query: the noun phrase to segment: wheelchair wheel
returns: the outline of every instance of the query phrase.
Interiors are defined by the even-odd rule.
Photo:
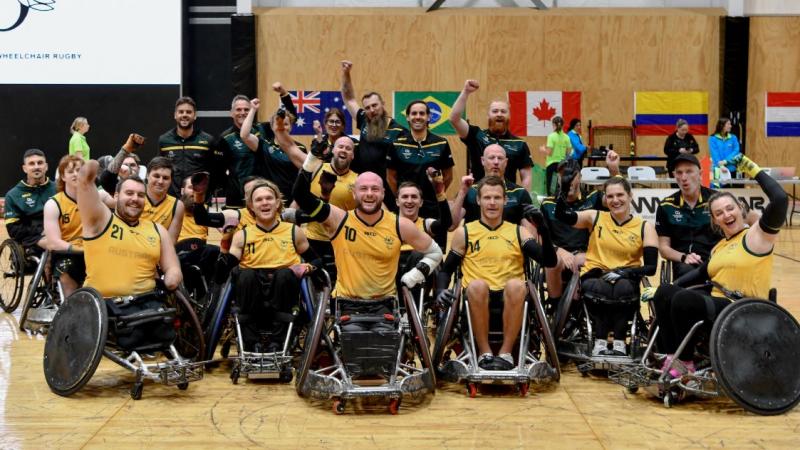
[[[775,303],[758,299],[741,299],[725,308],[717,318],[712,329],[710,342],[712,367],[725,393],[745,410],[761,415],[776,415],[791,410],[800,400],[800,380],[797,376],[800,371],[800,323],[783,308]]]
[[[230,278],[221,289],[218,297],[208,318],[208,323],[205,332],[205,360],[212,360],[216,351],[217,346],[224,331],[229,309],[233,287]]]
[[[2,273],[2,278],[0,288],[0,308],[7,313],[12,313],[17,307],[23,295],[25,262],[24,255],[24,251],[20,245],[11,239],[6,239],[0,246],[0,270]]]
[[[26,294],[26,298],[22,308],[19,323],[20,331],[26,331],[26,322],[31,309],[39,308],[48,298],[51,302],[53,299],[48,291],[49,287],[45,278],[45,269],[48,262],[49,252],[45,251],[42,255],[40,260],[28,286]]]
[[[322,296],[320,301],[316,308],[313,321],[307,332],[304,346],[304,350],[295,380],[295,388],[299,396],[306,397],[306,392],[304,386],[309,371],[317,355],[325,326],[325,315],[330,303],[329,295],[327,293]]]
[[[455,285],[456,294],[452,304],[448,309],[445,316],[440,321],[437,330],[432,359],[433,366],[438,370],[446,353],[452,341],[452,333],[459,316],[459,310],[461,302],[461,297],[460,280],[457,279]]]
[[[60,396],[68,396],[80,390],[94,374],[102,356],[108,332],[108,320],[105,302],[100,294],[92,288],[83,288],[75,291],[57,312],[46,338],[43,363],[45,378],[51,390]]]
[[[205,345],[205,341],[201,324],[191,303],[182,291],[178,290],[169,296],[168,303],[176,309],[175,323],[176,333],[175,347],[181,356],[190,360],[198,361],[206,355]]]
[[[413,332],[413,344],[421,362],[422,367],[429,370],[431,374],[432,387],[436,387],[436,377],[426,333],[413,299],[411,294],[407,287],[403,286],[402,291]]]
[[[556,348],[555,341],[551,332],[545,311],[540,299],[537,294],[536,287],[531,281],[528,281],[528,287],[535,314],[536,314],[534,326],[529,329],[529,333],[537,333],[541,342],[545,355],[546,361],[556,372],[555,382],[560,381],[560,366]]]

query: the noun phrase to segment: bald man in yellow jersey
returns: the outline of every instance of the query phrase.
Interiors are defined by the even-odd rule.
[[[384,194],[383,180],[373,172],[364,172],[356,178],[353,195],[357,205],[355,210],[349,212],[321,200],[310,192],[311,175],[322,165],[321,155],[310,153],[306,158],[293,190],[295,200],[303,211],[320,223],[331,240],[339,272],[333,296],[357,300],[362,308],[355,306],[353,312],[368,311],[372,313],[391,312],[389,300],[397,295],[395,281],[402,243],[406,243],[424,255],[421,261],[400,279],[409,288],[421,283],[440,263],[442,256],[440,248],[432,239],[409,220],[382,209]],[[274,130],[278,139],[285,139],[286,129],[281,123]]]
[[[461,288],[465,289],[469,304],[469,312],[475,340],[480,354],[478,364],[484,370],[509,370],[515,366],[511,352],[521,329],[524,302],[527,291],[524,268],[526,257],[533,259],[546,267],[556,266],[557,259],[543,216],[534,208],[526,209],[525,218],[535,225],[542,239],[540,245],[525,227],[505,221],[503,215],[506,198],[505,182],[502,178],[491,175],[482,179],[477,186],[477,201],[480,208],[481,219],[466,224],[454,232],[447,260],[440,270],[437,301],[448,303],[452,301],[452,291],[446,289],[450,282],[451,275],[460,267],[462,273]],[[488,340],[489,324],[489,303],[494,299],[503,301],[503,342],[495,358]]]
[[[278,186],[269,181],[263,181],[251,189],[248,201],[252,206],[256,223],[236,232],[229,253],[221,255],[221,264],[239,268],[235,275],[235,295],[241,312],[240,321],[246,348],[261,341],[261,337],[267,337],[265,344],[267,351],[276,351],[283,343],[283,332],[292,320],[291,309],[298,304],[300,292],[300,279],[312,268],[311,264],[302,264],[303,260],[309,261],[317,259],[301,227],[280,220],[280,214],[283,208],[283,198]],[[272,339],[267,336],[278,337]]]
[[[101,201],[95,182],[99,165],[95,160],[89,160],[81,169],[78,176],[77,202],[82,225],[83,244],[87,275],[84,286],[95,288],[103,297],[135,295],[155,290],[159,267],[163,273],[163,283],[168,290],[175,290],[183,279],[175,249],[167,231],[162,225],[141,218],[146,196],[144,183],[138,177],[129,177],[119,182],[114,196],[116,207],[113,213]]]
[[[58,192],[45,203],[44,210],[44,244],[46,249],[52,251],[64,251],[77,253],[69,255],[61,254],[52,256],[53,275],[60,279],[64,296],[68,296],[82,284],[86,275],[85,261],[82,254],[83,248],[82,227],[76,199],[78,184],[78,174],[84,162],[82,158],[75,155],[65,155],[60,161],[57,169],[59,176],[56,183]],[[99,193],[101,201],[107,206],[114,207],[114,201],[108,193],[104,191]]]
[[[178,241],[184,215],[184,205],[178,198],[167,194],[172,182],[173,168],[172,161],[165,157],[154,157],[147,166],[147,181],[145,202],[145,207],[141,218],[163,225],[168,231],[168,236],[173,244]]]

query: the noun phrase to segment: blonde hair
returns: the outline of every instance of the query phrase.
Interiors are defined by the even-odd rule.
[[[81,127],[87,124],[88,124],[88,120],[84,117],[76,117],[73,121],[69,131],[73,134],[78,132]]]

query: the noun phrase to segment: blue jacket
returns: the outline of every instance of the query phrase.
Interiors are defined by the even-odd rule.
[[[587,149],[587,146],[583,144],[580,135],[573,130],[568,131],[569,140],[570,139],[573,151],[572,154],[572,158],[576,160],[581,160],[583,157]]]
[[[718,133],[710,137],[709,138],[709,149],[713,167],[716,167],[719,162],[724,160],[730,162],[733,157],[734,156],[740,153],[740,147],[738,139],[735,135],[729,133],[727,137],[723,139]],[[732,173],[736,171],[736,166],[728,162],[727,167]]]

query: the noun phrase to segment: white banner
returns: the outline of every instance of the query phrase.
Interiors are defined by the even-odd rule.
[[[635,213],[647,220],[655,224],[656,214],[656,210],[661,200],[675,192],[675,189],[658,189],[636,188],[633,191],[634,200],[632,205]],[[738,189],[725,189],[726,192],[730,192],[749,206],[751,210],[757,210],[762,212],[765,207],[769,202],[768,198],[761,189],[748,189],[740,188]]]
[[[0,0],[0,84],[152,84],[179,85],[181,80],[181,0]]]

